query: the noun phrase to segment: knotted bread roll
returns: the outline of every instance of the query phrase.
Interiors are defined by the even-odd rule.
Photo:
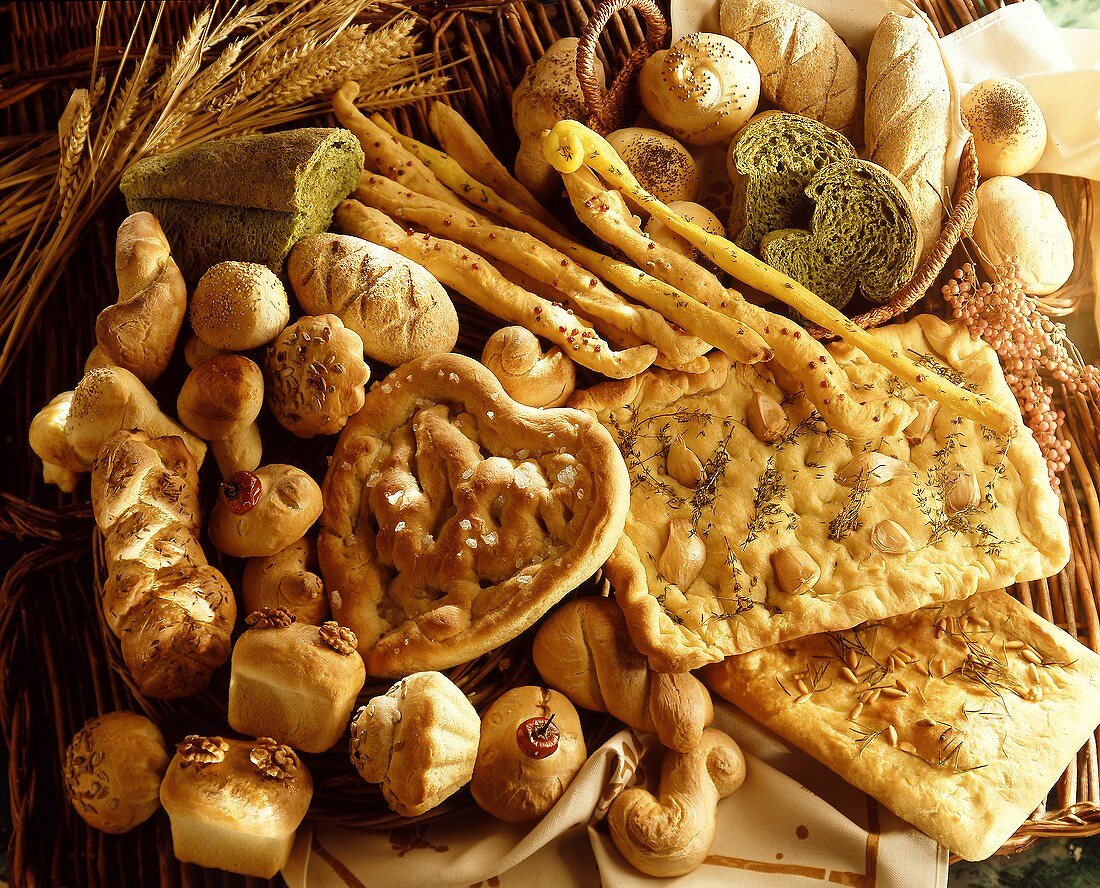
[[[487,341],[482,353],[482,363],[491,370],[506,391],[514,400],[531,407],[558,407],[566,402],[575,389],[576,373],[574,365],[559,347],[553,347],[544,353],[536,335],[522,326],[510,326],[496,331]]]
[[[657,734],[664,746],[686,752],[696,745],[714,714],[710,696],[705,686],[689,673],[669,674],[655,672],[633,645],[621,610],[612,599],[592,596],[576,599],[564,605],[544,620],[535,639],[533,653],[536,666],[546,682],[583,708],[612,714],[616,718],[639,731]]]

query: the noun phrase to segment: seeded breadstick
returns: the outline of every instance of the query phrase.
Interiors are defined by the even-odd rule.
[[[364,152],[366,166],[371,170],[399,181],[407,187],[457,206],[463,206],[462,202],[452,191],[441,184],[426,166],[373,120],[362,114],[354,105],[354,100],[359,92],[359,85],[354,81],[346,81],[332,97],[332,107],[340,123],[357,137]]]
[[[901,399],[889,398],[882,393],[858,391],[829,352],[794,322],[746,302],[739,294],[728,292],[713,274],[682,254],[654,242],[642,233],[618,191],[607,189],[586,167],[563,176],[570,199],[579,219],[603,240],[658,277],[691,293],[705,304],[731,314],[760,333],[774,351],[776,360],[803,381],[805,395],[830,426],[853,438],[871,438],[897,434],[913,419],[913,410]]]
[[[594,331],[589,323],[561,306],[537,296],[508,281],[486,259],[456,243],[423,234],[410,233],[381,212],[352,200],[345,200],[336,208],[335,223],[339,230],[384,246],[422,265],[442,283],[462,294],[487,312],[508,322],[521,325],[561,347],[574,362],[611,378],[630,378],[651,366],[658,353],[654,346],[646,345],[615,351]]]
[[[642,188],[606,140],[576,121],[558,122],[543,143],[546,159],[562,173],[576,172],[583,164],[590,167],[612,185],[629,193],[675,232],[698,248],[706,257],[741,281],[773,296],[794,308],[806,317],[863,351],[868,357],[892,371],[899,379],[958,413],[999,433],[1015,434],[1018,423],[1008,410],[983,394],[970,392],[893,350],[800,284],[755,258],[724,238],[709,233],[682,218]]]
[[[764,341],[755,331],[736,320],[704,306],[696,300],[635,267],[595,252],[550,229],[529,214],[507,202],[495,192],[472,177],[447,154],[394,131],[382,118],[375,116],[373,120],[428,166],[441,182],[474,205],[482,207],[515,228],[532,234],[565,254],[627,296],[654,309],[689,333],[706,341],[740,362],[749,364],[769,360],[772,354]]]
[[[552,229],[564,233],[564,229],[558,221],[531,193],[524,185],[514,178],[460,113],[448,106],[436,101],[429,112],[429,126],[443,150],[475,178],[489,186],[511,203],[527,212]]]
[[[366,175],[354,195],[359,201],[388,215],[415,224],[435,236],[448,238],[478,250],[482,254],[518,267],[525,273],[560,293],[559,301],[564,301],[598,325],[633,334],[656,347],[676,369],[684,366],[711,349],[707,343],[674,330],[662,315],[650,308],[633,306],[607,288],[599,279],[562,254],[527,233],[484,222],[475,214],[412,191],[382,176]]]

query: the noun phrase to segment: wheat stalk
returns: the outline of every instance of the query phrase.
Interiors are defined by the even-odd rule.
[[[11,262],[0,283],[0,380],[5,376],[90,224],[116,190],[124,170],[143,157],[203,141],[271,129],[302,121],[326,110],[330,93],[346,79],[361,78],[367,82],[359,103],[368,108],[391,108],[444,92],[448,80],[435,59],[416,55],[415,18],[406,12],[393,19],[392,8],[379,0],[358,0],[337,4],[298,0],[282,3],[259,0],[245,4],[234,2],[221,14],[212,7],[196,16],[168,59],[161,58],[156,41],[164,5],[157,5],[146,46],[136,47],[137,22],[117,64],[111,71],[100,71],[100,41],[106,6],[100,8],[89,87],[75,91],[53,137],[0,138],[0,257]]]

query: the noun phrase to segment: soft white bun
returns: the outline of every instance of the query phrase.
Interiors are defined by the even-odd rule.
[[[639,76],[639,90],[644,107],[662,127],[681,141],[696,145],[709,145],[727,140],[755,113],[760,93],[760,73],[749,53],[733,39],[717,34],[698,32],[681,37],[669,50],[656,51],[645,63]]]
[[[973,233],[973,237],[980,251],[979,257],[987,272],[993,276],[996,267],[1013,259],[1016,263],[1026,292],[1033,295],[1044,295],[1054,292],[1067,282],[1074,268],[1073,240],[1066,221],[1052,196],[1012,177],[1000,176],[984,181],[977,190],[978,211]]]
[[[228,351],[244,351],[267,344],[287,325],[290,315],[288,295],[278,277],[268,267],[254,263],[229,261],[219,263],[208,270],[199,281],[191,297],[190,318],[195,334],[211,347]]]
[[[566,402],[575,389],[576,372],[573,364],[560,348],[554,347],[544,353],[535,334],[523,327],[514,326],[498,329],[487,341],[482,353],[482,362],[497,378],[506,391],[514,400],[531,407],[558,407]]]
[[[30,447],[43,462],[43,478],[45,482],[55,484],[64,492],[72,492],[79,482],[81,474],[90,471],[91,465],[75,452],[66,436],[65,431],[74,391],[67,391],[59,394],[37,413],[31,423],[28,434]]]
[[[78,814],[92,827],[107,833],[124,833],[148,819],[160,807],[159,787],[170,760],[162,733],[148,718],[129,711],[115,711],[90,719],[74,736],[66,750],[64,769],[65,794]]]
[[[670,229],[658,218],[651,216],[645,226],[645,233],[657,244],[694,260],[700,255],[698,249]],[[725,228],[717,217],[705,207],[692,201],[673,201],[668,207],[681,216],[712,234],[725,236]]]
[[[654,196],[666,204],[675,201],[693,201],[698,194],[699,186],[699,172],[693,157],[682,144],[672,137],[658,130],[642,127],[629,127],[611,132],[606,138],[642,186]]]
[[[250,472],[242,472],[227,479],[210,514],[208,525],[209,538],[222,553],[237,557],[270,556],[303,537],[322,512],[322,497],[320,488],[310,476],[295,466],[283,464],[268,464]],[[227,504],[244,487],[257,481],[260,488],[258,500],[247,510],[235,512]]]
[[[1031,170],[1040,160],[1045,150],[1047,139],[1047,127],[1041,110],[1032,95],[1022,83],[1010,78],[990,78],[975,85],[962,99],[962,110],[973,136],[980,174],[983,178],[1002,176],[1019,176]]]

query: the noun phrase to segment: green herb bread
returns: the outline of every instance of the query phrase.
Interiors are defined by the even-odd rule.
[[[831,304],[841,309],[858,290],[871,302],[884,303],[913,275],[920,250],[920,234],[903,185],[890,173],[869,161],[850,159],[831,163],[813,178],[804,193],[815,205],[809,229],[783,229],[764,236],[759,249],[765,262],[798,281]]]
[[[810,118],[781,112],[766,112],[747,124],[731,147],[728,162],[730,177],[734,186],[729,231],[735,242],[745,250],[755,252],[765,234],[780,229],[806,226],[813,210],[812,204],[805,195],[805,189],[814,175],[831,162],[856,157],[856,150],[843,135]]]
[[[186,279],[193,284],[208,268],[224,260],[260,263],[281,274],[285,258],[298,239],[328,229],[335,206],[355,188],[363,169],[364,155],[356,137],[345,129],[309,128],[208,142],[140,161],[128,169],[120,182],[130,212],[150,211],[161,223]]]

